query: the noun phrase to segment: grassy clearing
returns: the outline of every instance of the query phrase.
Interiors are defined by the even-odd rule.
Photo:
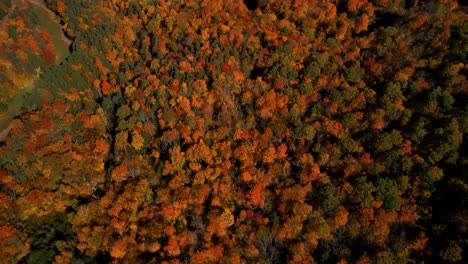
[[[1,114],[0,121],[0,130],[1,130],[5,129],[15,116],[21,114],[21,109],[24,105],[23,101],[26,96],[29,96],[33,90],[35,85],[34,86],[34,83],[26,87],[14,97],[8,105],[8,107],[7,111]]]
[[[57,58],[54,63],[55,65],[70,55],[68,44],[63,40],[62,35],[61,26],[54,17],[51,17],[51,13],[41,5],[44,1],[35,1],[38,3],[29,3],[29,7],[24,10],[15,9],[8,19],[15,19],[15,17],[21,17],[25,18],[26,26],[33,30],[38,29],[48,32],[51,36]],[[30,76],[29,82],[19,80],[22,78],[15,78],[16,82],[14,84],[17,88],[18,93],[16,93],[8,104],[3,104],[2,111],[0,114],[0,133],[5,131],[11,129],[10,124],[15,117],[21,114],[22,108],[30,106],[30,100],[28,99],[34,91],[36,82],[38,80],[36,76]],[[39,67],[44,65],[40,61],[32,61],[31,67]],[[10,0],[0,0],[0,10],[5,1],[11,3]],[[38,101],[41,99],[36,97],[33,101]],[[48,69],[40,68],[45,71]]]
[[[0,0],[0,20],[3,19],[3,18],[8,12],[11,5],[11,1],[9,0]]]
[[[50,14],[45,10],[41,7],[35,4],[31,4],[30,8],[28,8],[28,12],[31,19],[33,23],[34,23],[41,29],[48,32],[51,35],[56,53],[59,61],[65,58],[70,54],[69,49],[67,43],[64,42],[61,37],[62,32],[61,25],[57,23],[52,19],[50,18]]]

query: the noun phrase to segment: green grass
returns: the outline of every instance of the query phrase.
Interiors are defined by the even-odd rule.
[[[9,0],[0,0],[0,20],[4,18],[3,17],[7,14],[9,9],[11,5],[11,1]]]
[[[0,20],[4,18],[3,17],[8,13],[3,9],[2,10],[2,6],[0,2]]]
[[[8,108],[6,112],[1,116],[0,121],[0,132],[8,127],[9,124],[15,117],[16,116],[21,114],[21,109],[25,106],[24,103],[24,98],[30,95],[34,89],[35,83],[33,83],[33,84],[25,88],[14,97],[8,105]]]
[[[61,60],[70,55],[69,50],[67,44],[62,41],[61,37],[61,26],[51,19],[48,12],[43,9],[35,4],[31,4],[31,8],[27,9],[31,11],[30,17],[35,20],[36,24],[43,30],[48,32],[51,35],[57,56]]]
[[[17,10],[13,11],[10,18],[14,20],[16,16],[20,16],[26,19],[26,26],[33,29],[39,27],[40,29],[48,32],[52,38],[56,54],[58,58],[54,64],[58,63],[70,55],[70,53],[67,45],[61,38],[61,26],[51,19],[49,13],[41,7],[32,3],[28,9],[20,12]],[[0,118],[0,132],[8,127],[9,123],[17,116],[21,114],[22,107],[29,107],[32,101],[39,101],[39,98],[34,98],[35,100],[29,100],[29,98],[34,91],[37,81],[37,80],[29,86],[24,88],[12,98],[7,107],[3,104],[2,111],[3,112]],[[29,68],[43,67],[44,63],[39,59],[30,63]],[[10,0],[0,0],[0,5],[5,2],[10,3]],[[16,29],[15,32],[11,32],[14,36],[16,33]]]

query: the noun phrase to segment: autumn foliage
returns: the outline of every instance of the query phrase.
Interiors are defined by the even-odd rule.
[[[0,146],[0,261],[38,263],[398,263],[461,262],[466,259],[466,178],[462,171],[467,162],[466,73],[467,14],[455,1],[266,1],[245,5],[243,1],[69,1],[45,0],[46,6],[57,14],[65,34],[73,40],[70,56],[58,63],[51,36],[47,31],[28,37],[33,31],[20,18],[7,20],[0,33],[6,41],[1,45],[0,78],[2,69],[13,71],[12,65],[25,65],[33,54],[45,65],[34,83],[34,103],[25,100],[4,142]],[[11,95],[23,80],[0,79],[0,92]]]

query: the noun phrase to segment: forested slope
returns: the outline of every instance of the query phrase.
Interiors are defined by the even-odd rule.
[[[467,233],[467,79],[468,24],[466,14],[454,1],[342,0],[338,1],[262,0],[252,3],[227,0],[199,1],[139,1],[45,0],[46,5],[60,17],[65,36],[72,41],[67,59],[48,67],[35,82],[37,106],[23,108],[5,142],[0,145],[0,262],[13,263],[277,263],[460,263],[466,261]]]

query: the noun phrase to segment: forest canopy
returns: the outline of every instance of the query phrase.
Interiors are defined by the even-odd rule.
[[[467,82],[468,24],[466,9],[453,0],[341,0],[337,1],[271,0],[246,1],[220,0],[116,0],[102,1],[80,0],[0,0],[0,260],[6,263],[422,263],[462,263],[467,261],[467,170],[468,96]]]

